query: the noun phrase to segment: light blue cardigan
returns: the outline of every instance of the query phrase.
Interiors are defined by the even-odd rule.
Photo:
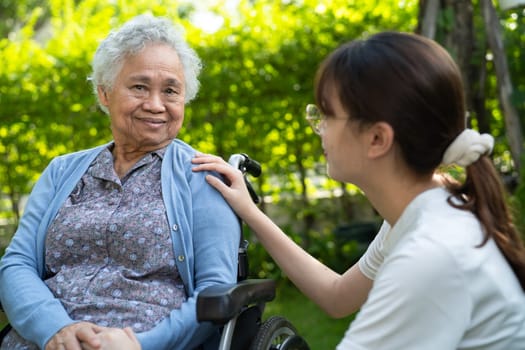
[[[168,147],[163,158],[161,176],[163,198],[165,203],[177,267],[184,283],[188,299],[180,309],[172,311],[169,316],[152,329],[137,335],[143,350],[191,349],[208,338],[207,344],[216,348],[217,330],[208,323],[198,324],[196,317],[196,297],[199,291],[210,285],[235,282],[237,274],[237,257],[240,235],[240,226],[237,217],[219,193],[205,182],[205,173],[191,171],[191,159],[196,151],[180,140],[174,140]],[[55,298],[42,280],[45,275],[44,246],[47,229],[61,206],[94,159],[108,144],[55,158],[44,171],[33,189],[26,206],[18,228],[0,263],[0,300],[13,327],[23,336],[43,348],[52,336],[63,327],[74,322],[66,312],[59,300]]]

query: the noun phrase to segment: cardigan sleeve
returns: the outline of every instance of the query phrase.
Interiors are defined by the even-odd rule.
[[[180,309],[172,310],[169,316],[152,329],[137,335],[143,350],[176,349],[191,349],[206,341],[218,329],[209,323],[198,323],[196,315],[196,300],[199,292],[211,285],[230,283],[235,283],[237,279],[237,259],[240,236],[240,223],[232,209],[218,192],[205,181],[205,173],[191,173],[191,155],[187,154],[173,160],[181,171],[171,175],[171,180],[162,183],[174,245],[175,256],[180,275],[184,282],[188,298]],[[171,152],[166,152],[164,161],[170,161]],[[164,182],[170,176],[165,176]]]
[[[55,298],[42,280],[43,270],[43,240],[39,240],[39,233],[47,229],[47,223],[52,215],[51,204],[56,197],[56,180],[59,161],[54,160],[44,171],[35,185],[29,197],[17,230],[10,243],[0,263],[0,299],[9,320],[14,329],[23,337],[43,348],[50,338],[63,327],[73,322],[58,299]]]

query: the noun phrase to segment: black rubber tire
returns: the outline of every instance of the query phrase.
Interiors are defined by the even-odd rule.
[[[288,338],[298,334],[295,328],[286,318],[279,316],[272,316],[262,323],[250,347],[250,350],[275,350],[280,349],[283,342]]]

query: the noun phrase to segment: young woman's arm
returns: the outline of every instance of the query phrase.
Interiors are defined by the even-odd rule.
[[[219,157],[208,155],[199,155],[192,160],[196,165],[193,171],[216,171],[224,176],[229,185],[212,176],[207,176],[207,181],[220,192],[240,217],[256,234],[260,242],[294,284],[308,297],[317,304],[328,314],[333,317],[345,317],[358,310],[365,301],[372,286],[372,280],[364,275],[356,263],[341,275],[335,272],[314,258],[293,241],[268,217],[253,203],[246,187],[243,176],[239,170],[235,169]]]

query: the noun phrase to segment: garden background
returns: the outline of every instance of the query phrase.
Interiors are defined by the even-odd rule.
[[[111,139],[108,119],[97,107],[88,80],[91,59],[99,42],[109,31],[135,15],[146,12],[171,18],[184,28],[187,38],[204,62],[199,95],[186,109],[186,121],[178,137],[204,152],[214,153],[227,158],[234,153],[246,153],[263,164],[262,176],[249,179],[263,199],[261,206],[296,242],[337,271],[344,271],[362,252],[364,240],[351,240],[348,234],[372,234],[379,220],[361,192],[352,185],[338,183],[326,178],[320,141],[304,120],[304,106],[314,101],[313,80],[318,65],[327,54],[343,42],[385,30],[415,32],[434,38],[449,50],[462,69],[469,111],[469,126],[496,137],[493,160],[509,188],[509,202],[513,205],[519,225],[523,227],[525,195],[522,166],[525,101],[525,12],[523,4],[504,9],[503,1],[403,0],[318,1],[308,0],[232,0],[228,1],[76,0],[0,0],[0,256],[14,232],[31,188],[46,165],[55,156],[105,143]],[[308,337],[313,349],[333,348],[352,317],[333,322],[298,294],[247,229],[252,276],[279,280],[278,299],[269,305],[268,312],[291,316],[293,323]]]

